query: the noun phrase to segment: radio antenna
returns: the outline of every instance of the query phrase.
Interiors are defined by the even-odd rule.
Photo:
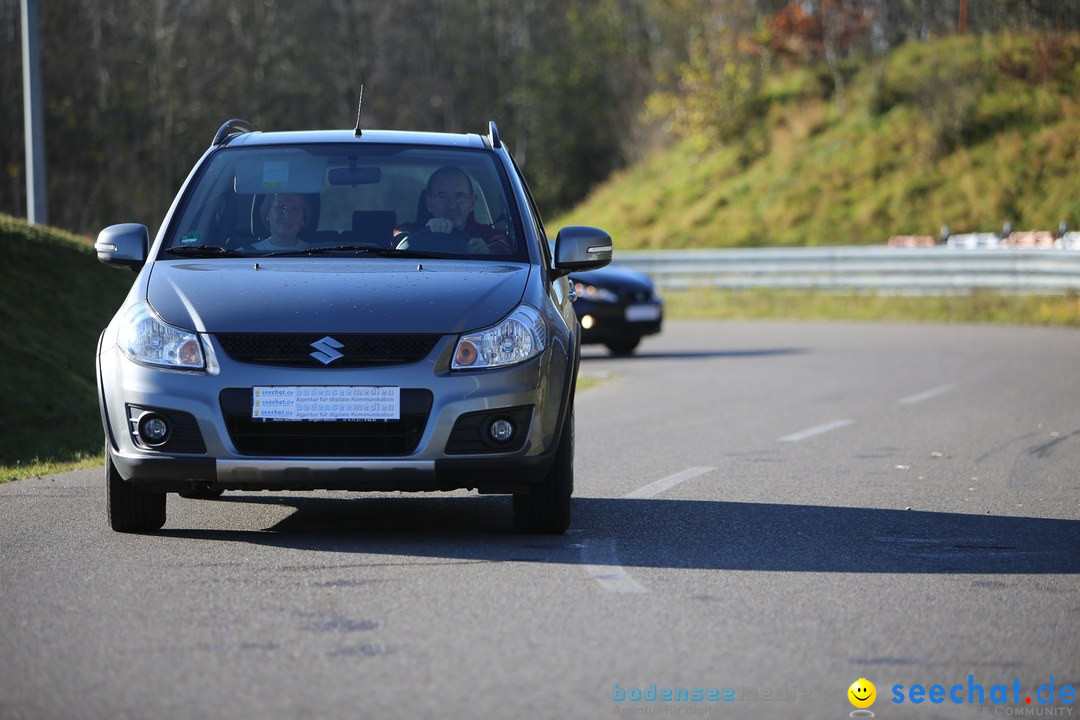
[[[363,94],[363,84],[361,84],[359,100],[358,104],[356,124],[354,132],[354,137],[361,137],[362,133],[361,126],[361,118]]]

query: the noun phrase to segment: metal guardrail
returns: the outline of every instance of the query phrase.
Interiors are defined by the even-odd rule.
[[[874,291],[896,294],[949,294],[985,289],[1022,293],[1060,294],[1080,291],[1080,251],[1057,249],[967,249],[946,247],[906,248],[881,246],[635,251],[615,251],[617,263],[649,274],[660,288],[676,289],[697,286],[733,289],[768,288]]]

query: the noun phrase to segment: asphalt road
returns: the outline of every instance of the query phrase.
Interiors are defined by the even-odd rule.
[[[0,718],[186,719],[191,718],[596,718],[600,717],[843,718],[853,711],[847,687],[862,677],[877,685],[876,718],[1006,717],[1023,713],[1080,717],[1065,687],[1080,688],[1080,331],[953,326],[674,322],[629,360],[588,349],[582,372],[601,381],[578,395],[575,520],[565,537],[512,535],[508,498],[470,495],[226,494],[220,502],[169,498],[169,520],[162,533],[124,536],[106,529],[102,473],[87,471],[0,485]],[[682,689],[701,700],[635,700]]]

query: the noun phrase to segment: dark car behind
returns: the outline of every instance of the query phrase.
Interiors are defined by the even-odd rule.
[[[650,277],[644,273],[615,264],[596,270],[572,273],[570,279],[577,297],[574,303],[574,309],[582,328],[582,344],[604,344],[614,355],[628,355],[633,353],[644,336],[660,333],[663,319],[663,301]]]

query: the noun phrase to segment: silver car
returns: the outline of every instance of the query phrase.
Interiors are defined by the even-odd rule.
[[[524,179],[492,123],[485,135],[371,131],[260,132],[242,120],[225,122],[183,185],[153,241],[143,224],[112,225],[99,234],[95,248],[102,263],[139,271],[130,293],[100,338],[95,362],[105,436],[109,523],[118,532],[151,532],[165,525],[167,493],[210,498],[229,490],[476,491],[512,494],[514,527],[524,532],[563,533],[569,525],[573,482],[574,396],[581,336],[566,275],[606,265],[612,254],[611,238],[600,229],[563,227],[552,249]]]

